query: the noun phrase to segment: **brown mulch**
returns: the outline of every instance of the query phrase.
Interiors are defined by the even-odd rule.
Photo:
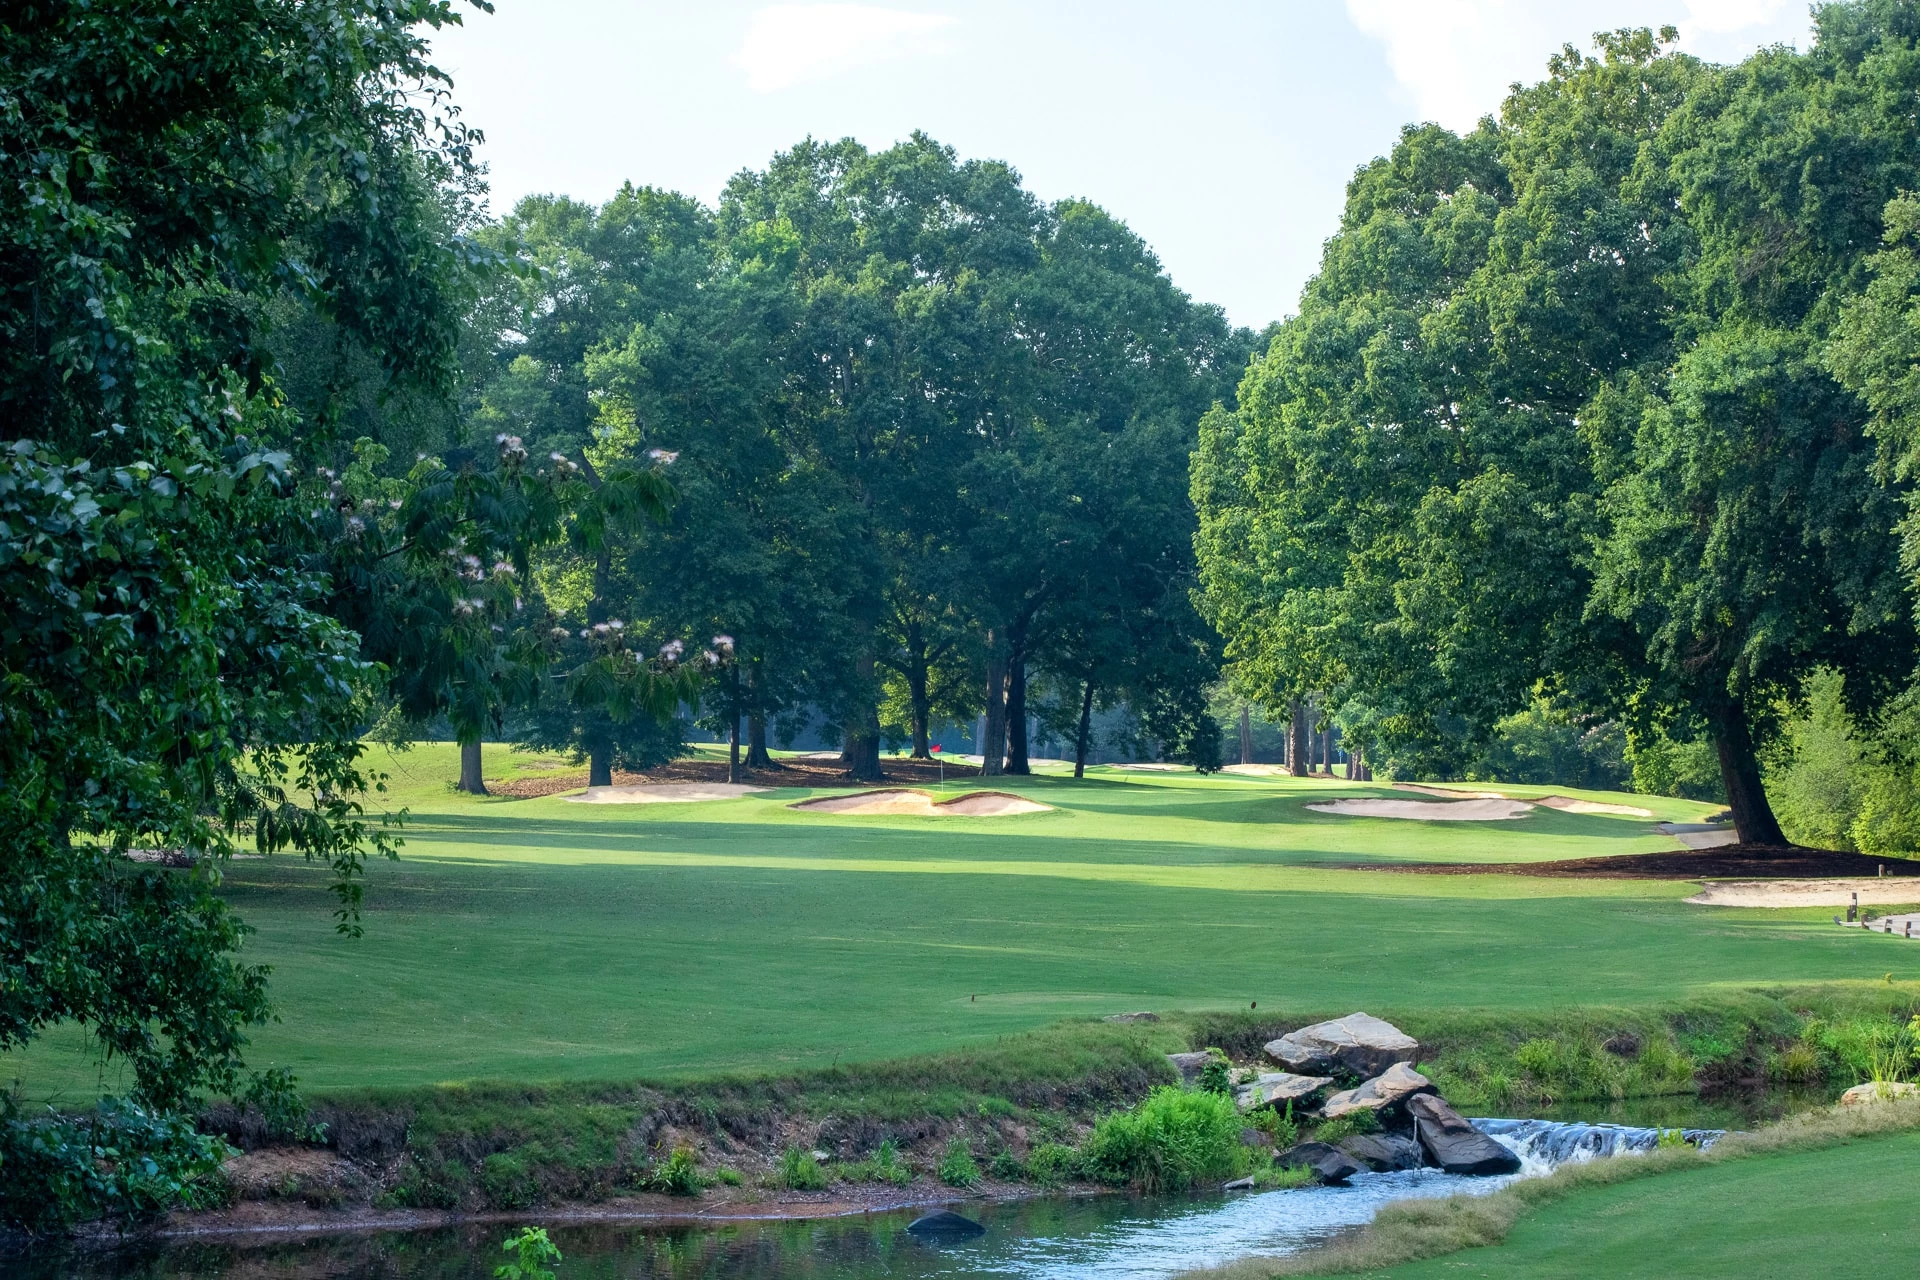
[[[1692,880],[1739,878],[1811,878],[1920,876],[1920,861],[1876,858],[1863,854],[1807,848],[1735,844],[1706,849],[1595,857],[1531,863],[1379,863],[1341,864],[1341,869],[1436,875],[1495,874],[1551,878]]]
[[[783,758],[778,769],[766,770],[742,769],[740,781],[751,786],[809,788],[849,785],[852,781],[845,766],[834,760],[803,760]],[[614,785],[638,785],[681,782],[726,783],[727,767],[725,760],[690,759],[677,761],[642,772],[614,771]],[[586,787],[589,774],[583,769],[511,780],[486,779],[488,791],[497,796],[520,799],[541,797]],[[883,782],[916,786],[936,784],[941,779],[939,763],[882,756]],[[949,760],[944,767],[946,780],[978,777],[981,772],[977,766]]]

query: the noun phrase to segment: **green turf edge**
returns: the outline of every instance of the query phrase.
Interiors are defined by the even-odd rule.
[[[1442,1199],[1402,1201],[1385,1207],[1371,1225],[1342,1237],[1323,1249],[1287,1258],[1248,1258],[1225,1267],[1188,1273],[1182,1280],[1266,1280],[1271,1277],[1367,1273],[1501,1243],[1525,1213],[1580,1192],[1707,1165],[1829,1148],[1861,1139],[1920,1129],[1920,1099],[1902,1098],[1865,1106],[1821,1108],[1748,1133],[1729,1134],[1704,1153],[1689,1147],[1663,1149],[1638,1156],[1567,1165],[1545,1177],[1520,1181],[1489,1195],[1458,1195]]]

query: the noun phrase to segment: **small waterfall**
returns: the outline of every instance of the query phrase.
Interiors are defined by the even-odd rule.
[[[1536,1162],[1550,1169],[1564,1163],[1645,1152],[1657,1148],[1664,1129],[1601,1123],[1564,1122],[1545,1120],[1474,1119],[1470,1122],[1478,1129],[1511,1149],[1531,1167]],[[1725,1130],[1683,1129],[1678,1131],[1685,1142],[1704,1151],[1725,1134]]]

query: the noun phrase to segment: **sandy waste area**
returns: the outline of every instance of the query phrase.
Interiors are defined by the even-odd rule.
[[[708,801],[734,799],[771,790],[767,788],[737,784],[687,782],[589,787],[582,794],[563,797],[570,802],[596,804],[640,804]]]
[[[923,791],[904,789],[887,789],[807,800],[788,806],[799,810],[849,814],[900,814],[918,816],[994,816],[1051,811],[1054,807],[1010,793],[983,791],[942,799]]]
[[[1745,880],[1706,882],[1701,892],[1684,900],[1690,904],[1758,908],[1829,907],[1839,910],[1849,905],[1852,895],[1858,893],[1860,905],[1904,905],[1920,901],[1920,883],[1912,878],[1851,878],[1810,880]]]

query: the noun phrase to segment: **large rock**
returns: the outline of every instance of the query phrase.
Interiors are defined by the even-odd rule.
[[[1378,1111],[1395,1106],[1413,1095],[1433,1091],[1434,1086],[1428,1078],[1414,1070],[1409,1062],[1394,1063],[1383,1073],[1355,1088],[1334,1094],[1323,1106],[1323,1115],[1331,1119],[1359,1111]]]
[[[1323,1076],[1307,1076],[1281,1072],[1277,1073],[1261,1073],[1252,1081],[1235,1089],[1235,1101],[1240,1110],[1248,1111],[1264,1107],[1283,1107],[1290,1103],[1301,1103],[1333,1083],[1332,1078]]]
[[[1920,1085],[1901,1082],[1868,1082],[1849,1088],[1839,1097],[1839,1106],[1856,1106],[1897,1099],[1911,1098],[1920,1093]]]
[[[1394,1134],[1364,1134],[1346,1138],[1338,1144],[1339,1149],[1350,1157],[1376,1172],[1389,1172],[1421,1168],[1425,1163],[1424,1153],[1419,1143],[1411,1138]]]
[[[1178,1053],[1165,1055],[1169,1062],[1179,1072],[1183,1086],[1192,1087],[1197,1083],[1201,1072],[1212,1058],[1211,1054],[1205,1051]]]
[[[1432,1163],[1449,1173],[1476,1176],[1517,1173],[1521,1163],[1518,1157],[1504,1146],[1476,1129],[1441,1098],[1433,1094],[1417,1094],[1407,1100],[1406,1109],[1413,1122],[1415,1135]]]
[[[1331,1185],[1342,1184],[1354,1175],[1365,1171],[1365,1167],[1348,1154],[1338,1148],[1324,1142],[1305,1142],[1291,1148],[1276,1159],[1283,1166],[1303,1166],[1311,1170],[1320,1182]]]
[[[1343,1072],[1366,1079],[1377,1076],[1397,1062],[1417,1060],[1420,1044],[1387,1022],[1360,1011],[1350,1015],[1296,1030],[1264,1046],[1269,1057],[1292,1071],[1307,1074]]]
[[[985,1233],[987,1229],[981,1224],[950,1211],[942,1210],[916,1219],[907,1226],[906,1231],[923,1238],[937,1240],[953,1240],[977,1237]]]

